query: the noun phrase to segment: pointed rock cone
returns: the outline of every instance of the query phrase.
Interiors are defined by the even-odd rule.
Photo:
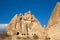
[[[47,26],[45,24],[43,29],[44,29],[45,32],[47,30]]]
[[[41,25],[37,19],[32,15],[30,11],[26,12],[27,13],[23,16],[21,13],[18,17],[18,15],[15,15],[13,19],[12,19],[8,25],[7,30],[7,34],[12,36],[16,35],[17,36],[25,38],[24,37],[26,38],[28,36],[32,38],[35,34],[36,35],[40,38],[40,37],[44,38],[42,37],[43,35],[43,30],[42,32],[43,29]]]
[[[22,31],[22,26],[23,14],[21,12],[20,15],[18,17],[16,27],[17,33],[18,31],[21,35]]]
[[[16,25],[18,17],[17,13],[12,19],[8,25],[7,28],[7,34],[10,35],[14,35],[13,32],[15,31],[12,31],[16,29]]]
[[[29,21],[31,21],[31,17],[32,15],[30,11],[29,11],[25,13],[23,19]]]
[[[56,6],[53,11],[52,16],[51,16],[49,21],[48,24],[48,31],[47,29],[48,38],[49,36],[51,40],[55,39],[56,40],[60,40],[59,36],[60,38],[60,3],[58,1],[56,5]]]
[[[30,9],[28,12],[29,13],[31,13]]]
[[[32,15],[30,10],[23,15]]]
[[[52,26],[58,23],[59,21],[60,23],[60,3],[58,1],[56,5],[56,6],[53,11],[49,21],[48,23],[48,27]]]
[[[21,14],[20,12],[19,16],[23,16],[22,12]]]
[[[18,18],[18,14],[16,14],[12,19],[9,24],[12,23],[16,23]]]
[[[18,18],[19,23],[23,18],[23,14],[21,12]]]

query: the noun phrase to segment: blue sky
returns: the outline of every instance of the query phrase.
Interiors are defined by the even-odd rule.
[[[20,12],[24,14],[26,12],[29,10],[31,11],[34,16],[35,14],[35,17],[39,20],[42,25],[42,27],[45,23],[47,26],[48,22],[48,21],[51,15],[52,11],[54,8],[57,2],[60,2],[60,0],[0,0],[0,24],[8,24],[12,18],[15,14],[20,14]]]

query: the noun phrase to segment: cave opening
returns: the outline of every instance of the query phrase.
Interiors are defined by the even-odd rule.
[[[19,33],[18,31],[16,35],[19,35]]]

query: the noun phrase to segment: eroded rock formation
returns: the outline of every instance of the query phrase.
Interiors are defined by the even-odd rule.
[[[57,4],[53,11],[53,12],[48,23],[48,26],[43,25],[45,26],[43,27],[42,27],[38,20],[32,15],[30,11],[26,12],[23,16],[21,12],[18,16],[17,13],[12,19],[7,27],[6,31],[8,32],[6,33],[12,37],[12,40],[13,40],[17,39],[16,40],[19,38],[19,39],[23,40],[27,39],[25,40],[60,40],[59,36],[60,38],[60,3],[58,1]],[[14,39],[14,38],[15,38],[15,39]]]
[[[52,16],[51,15],[48,25],[47,29],[48,28],[47,32],[48,34],[48,38],[49,36],[51,40],[60,40],[60,3],[58,1],[57,4],[53,11]]]
[[[12,19],[9,24],[7,28],[7,34],[11,36],[15,36],[21,38],[22,37],[23,38],[27,38],[28,37],[33,39],[34,38],[35,40],[36,36],[38,38],[44,38],[45,35],[43,30],[41,29],[43,29],[38,20],[32,15],[30,11],[26,12],[23,16],[20,12],[20,15],[18,15],[16,14]]]

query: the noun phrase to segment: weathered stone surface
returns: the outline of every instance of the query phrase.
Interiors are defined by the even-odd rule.
[[[7,28],[7,34],[10,35],[14,35],[16,31],[15,28],[16,30],[17,19],[18,19],[18,15],[16,14],[9,24]],[[13,32],[14,32],[14,33],[13,34]]]
[[[58,1],[53,11],[49,21],[48,24],[49,27],[54,25],[58,23],[59,21],[60,23],[60,3]]]
[[[23,15],[20,13],[19,17],[18,15],[15,15],[14,17],[10,22],[7,28],[7,34],[11,36],[14,36],[21,38],[22,37],[23,38],[27,38],[28,37],[32,39],[35,38],[36,35],[36,38],[46,38],[44,36],[44,32],[42,31],[43,29],[38,20],[32,15],[30,11],[27,12]],[[15,37],[13,37],[13,38],[14,38]]]
[[[52,14],[48,23],[48,26],[44,25],[44,27],[42,27],[38,20],[32,15],[30,11],[26,12],[23,16],[21,12],[18,17],[18,15],[15,15],[13,19],[12,19],[7,27],[7,31],[6,29],[8,35],[10,35],[11,39],[12,40],[16,40],[14,39],[19,40],[60,40],[60,3],[58,2],[57,1],[56,7],[54,9]]]
[[[52,16],[51,15],[48,25],[47,29],[48,28],[47,32],[48,34],[48,38],[49,36],[51,40],[60,40],[60,3],[58,1],[55,8],[54,8]]]

